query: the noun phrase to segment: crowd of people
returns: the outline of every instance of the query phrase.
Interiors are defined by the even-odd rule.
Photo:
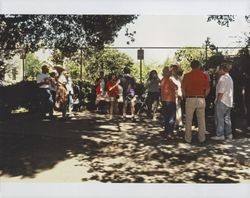
[[[158,119],[161,121],[159,117],[163,118],[164,134],[170,139],[174,138],[175,132],[181,129],[185,128],[185,134],[184,138],[187,143],[192,143],[192,127],[195,121],[198,128],[198,141],[203,144],[206,140],[206,132],[207,97],[210,93],[211,78],[203,69],[201,63],[195,59],[190,63],[191,71],[183,75],[183,72],[180,66],[175,64],[169,66],[165,66],[162,70],[162,77],[160,78],[156,70],[150,71],[149,76],[144,86],[146,90],[145,97],[140,107],[136,108],[138,101],[138,89],[135,78],[131,75],[131,71],[129,67],[125,67],[122,74],[111,73],[107,78],[102,71],[95,83],[95,104],[97,111],[108,114],[110,120],[118,116],[124,119],[131,119],[133,122],[137,118],[143,105],[146,105],[146,116],[154,121]],[[54,110],[61,111],[64,119],[67,115],[72,115],[73,106],[76,98],[74,94],[72,79],[63,67],[59,65],[55,66],[49,74],[49,68],[46,64],[42,66],[42,73],[37,76],[37,82],[40,91],[41,109],[41,116],[43,117],[49,114],[49,118],[53,118],[53,114]],[[229,73],[232,65],[226,62],[218,66],[216,72],[217,77],[215,91],[215,95],[213,100],[214,112],[215,136],[210,138],[214,140],[231,140],[233,137],[232,133],[231,112],[234,102],[234,83]],[[158,112],[160,108],[160,117]]]
[[[60,65],[55,66],[51,72],[49,72],[49,68],[48,64],[43,64],[41,68],[42,68],[42,72],[37,76],[37,84],[39,88],[40,110],[40,116],[43,118],[47,116],[47,113],[50,119],[54,119],[54,110],[57,110],[62,112],[62,117],[65,118],[72,115],[72,113],[74,102],[74,97],[73,84],[72,80],[70,76],[66,71],[64,67]]]
[[[198,127],[198,141],[203,144],[206,140],[206,107],[207,103],[206,98],[210,91],[210,76],[204,71],[200,62],[194,59],[190,65],[192,70],[183,76],[183,72],[179,65],[172,65],[164,67],[162,71],[162,79],[159,78],[156,70],[151,71],[145,85],[147,91],[145,102],[147,107],[146,111],[147,117],[153,120],[157,120],[156,112],[161,104],[161,113],[163,117],[164,131],[167,137],[171,139],[175,137],[174,130],[185,127],[185,141],[190,144],[192,140],[192,127],[195,117]],[[135,78],[132,76],[129,68],[125,66],[123,75],[110,74],[109,79],[106,79],[103,72],[100,73],[100,77],[96,81],[96,104],[98,109],[105,111],[102,101],[109,102],[109,111],[110,119],[113,119],[115,113],[121,114],[122,118],[126,118],[128,113],[130,113],[130,117],[133,121],[137,113],[135,107],[137,99]],[[211,139],[218,140],[232,139],[231,112],[233,105],[233,88],[234,90],[233,81],[229,74],[231,67],[230,63],[224,63],[217,67],[216,73],[218,77],[217,79],[216,94],[214,101],[215,111],[215,125],[216,135]],[[184,127],[183,115],[185,112],[185,125]]]
[[[127,114],[129,111],[131,115],[131,119],[134,120],[135,118],[135,113],[136,95],[135,91],[136,87],[136,82],[135,78],[131,75],[131,71],[129,67],[125,67],[124,70],[124,74],[119,76],[114,73],[110,74],[108,78],[109,79],[106,79],[103,72],[100,73],[100,77],[96,81],[96,98],[95,105],[96,103],[98,109],[103,112],[107,111],[105,104],[108,102],[110,103],[110,107],[108,111],[110,115],[110,119],[112,119],[115,112],[119,114],[119,111],[121,111],[122,117],[123,119],[127,118]],[[128,110],[128,106],[130,106],[130,110]]]

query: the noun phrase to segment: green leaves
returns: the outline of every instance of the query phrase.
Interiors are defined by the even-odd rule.
[[[0,49],[2,58],[9,58],[13,56],[13,50],[16,54],[20,48],[26,48],[27,52],[32,52],[37,51],[40,47],[45,47],[53,49],[55,48],[59,50],[67,57],[71,56],[81,48],[86,47],[92,47],[98,49],[102,49],[104,45],[112,43],[118,32],[123,26],[133,21],[137,17],[134,15],[0,15]],[[132,40],[132,35],[130,34],[127,36]]]
[[[32,53],[28,53],[26,58],[25,65],[25,74],[26,78],[31,80],[35,80],[37,76],[41,71],[41,67],[39,59]]]
[[[230,22],[236,21],[235,20],[235,16],[233,15],[209,15],[207,21],[208,22],[212,21],[216,21],[219,25],[224,26],[230,27],[229,26]]]
[[[183,70],[186,71],[190,70],[190,62],[194,59],[201,61],[199,62],[204,62],[205,58],[205,54],[204,49],[195,48],[191,48],[187,47],[176,51],[175,54],[175,58],[180,64]]]
[[[100,51],[96,51],[90,56],[89,56],[85,62],[84,67],[86,73],[85,74],[85,78],[93,82],[98,76],[100,72],[100,71],[104,71],[105,75],[108,75],[113,72],[117,74],[122,74],[123,72],[123,68],[126,66],[132,67],[133,63],[133,60],[128,56],[124,53],[122,53],[115,49],[108,48]]]

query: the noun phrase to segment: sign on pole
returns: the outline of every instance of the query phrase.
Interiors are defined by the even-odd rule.
[[[142,61],[144,58],[144,51],[141,47],[137,52],[137,57],[139,61],[140,59],[140,81],[142,84]]]
[[[137,56],[138,60],[143,60],[144,58],[144,51],[141,47],[137,52]]]

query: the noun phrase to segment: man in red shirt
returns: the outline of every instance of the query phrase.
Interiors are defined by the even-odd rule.
[[[194,112],[196,112],[196,114],[198,122],[199,133],[198,134],[198,138],[201,143],[205,142],[205,133],[206,129],[205,122],[205,107],[206,105],[205,98],[208,94],[210,90],[209,82],[207,76],[201,71],[200,66],[201,68],[201,64],[198,60],[194,60],[191,63],[191,67],[192,69],[189,73],[185,74],[182,83],[182,89],[183,95],[186,99],[185,108],[186,112],[185,135],[185,141],[189,143],[191,143],[192,137],[192,133],[191,129],[193,116]]]

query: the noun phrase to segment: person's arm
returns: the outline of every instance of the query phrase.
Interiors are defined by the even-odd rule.
[[[120,80],[117,80],[116,84],[108,89],[110,91],[116,87],[120,84]]]
[[[173,78],[169,77],[171,78],[169,78],[172,83],[173,83],[174,87],[174,88],[177,92],[178,88],[178,85],[174,82]]]
[[[163,87],[164,83],[164,79],[163,77],[160,81],[160,99],[163,100]]]
[[[222,97],[223,97],[223,93],[218,93],[216,99],[217,97],[216,101],[221,101]]]
[[[186,75],[184,75],[181,85],[182,95],[184,97],[186,97]]]
[[[100,80],[101,80],[99,77],[97,80],[96,78],[95,85],[96,86],[98,86],[100,84]]]
[[[150,83],[150,80],[148,79],[145,84],[145,87],[147,90]]]
[[[37,79],[37,83],[39,87],[46,84],[46,85],[49,84],[50,84],[50,80],[47,76],[47,78],[43,78],[42,80],[41,76],[38,76]]]
[[[120,83],[120,79],[118,79],[114,86],[111,88],[113,89],[119,85]]]
[[[43,85],[45,85],[49,84],[49,81],[45,80],[45,81],[38,83],[37,83],[39,87]]]
[[[64,86],[66,86],[67,82],[67,80],[65,76],[64,75],[60,75],[58,79],[58,83]]]
[[[210,92],[210,82],[207,74],[206,73],[202,73],[204,74],[205,82],[205,98]]]
[[[225,91],[225,86],[224,79],[222,78],[220,78],[218,83],[217,86],[217,93],[215,102],[221,101],[224,93]]]
[[[205,97],[208,96],[209,92],[210,94],[210,89],[211,89],[209,84],[208,84],[206,89],[205,90]]]

